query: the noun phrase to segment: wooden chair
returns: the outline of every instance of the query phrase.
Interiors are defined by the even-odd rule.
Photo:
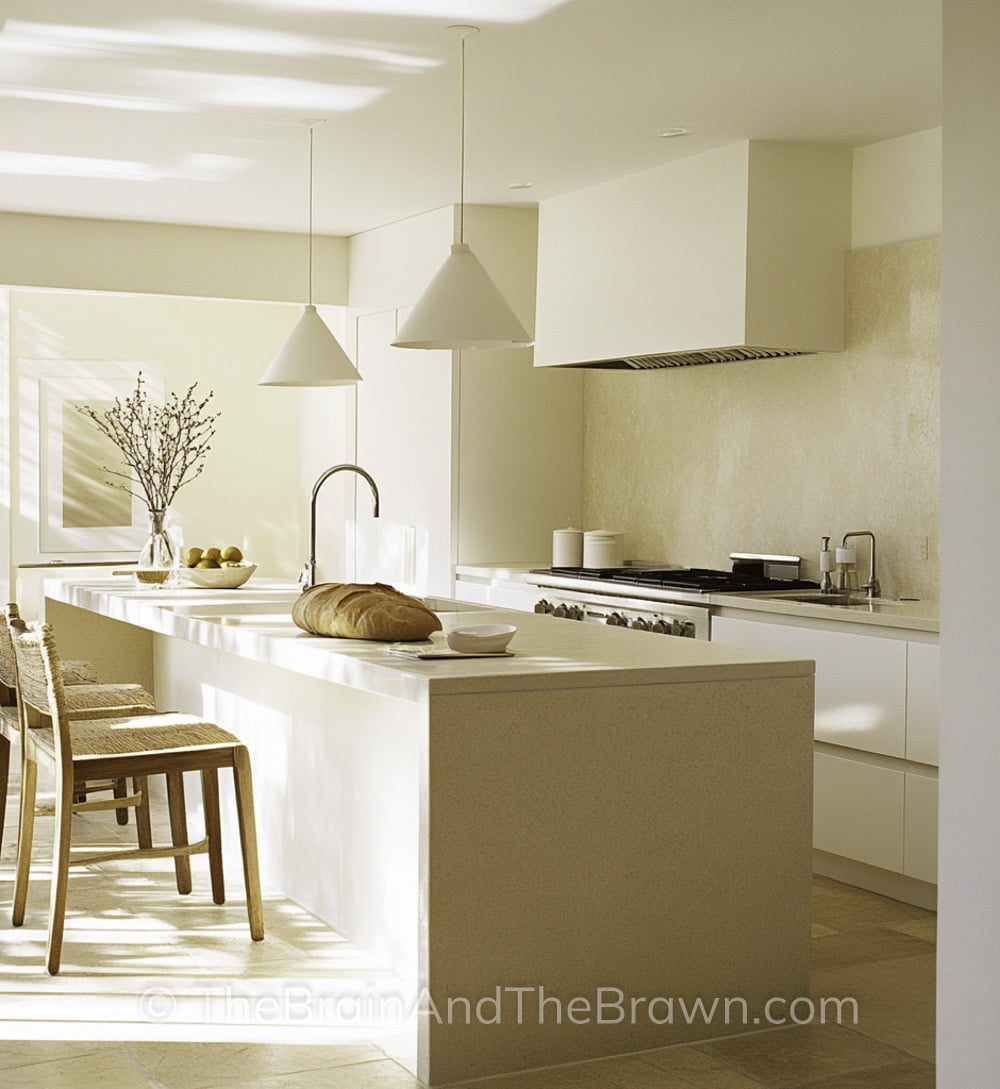
[[[23,924],[30,867],[37,765],[41,761],[54,767],[56,779],[55,832],[52,869],[47,966],[50,975],[59,972],[70,866],[117,860],[208,855],[213,902],[225,903],[218,787],[218,768],[229,767],[233,772],[250,934],[254,941],[264,936],[249,752],[238,738],[214,724],[176,713],[97,718],[74,718],[71,725],[53,632],[49,625],[12,620],[8,624],[15,653],[24,775],[21,788],[20,824],[13,915],[14,926]],[[196,770],[201,774],[205,835],[199,842],[103,851],[71,858],[71,817],[74,812],[144,805],[148,775],[177,775]],[[133,780],[133,793],[126,798],[73,801],[82,784],[104,778]],[[52,728],[27,726],[29,708],[51,718]]]
[[[63,661],[61,667],[67,706],[71,712],[87,709],[112,707],[133,708],[132,713],[142,713],[142,708],[156,710],[152,695],[138,684],[97,684],[97,669],[89,661]],[[16,696],[16,667],[13,648],[6,621],[20,617],[17,605],[9,602],[0,619],[0,841],[3,834],[8,793],[11,744],[20,736]],[[90,791],[111,789],[121,795],[126,793],[123,783],[98,783],[87,785]],[[120,806],[117,811],[119,824],[127,823],[128,809]],[[39,720],[31,725],[42,725]]]

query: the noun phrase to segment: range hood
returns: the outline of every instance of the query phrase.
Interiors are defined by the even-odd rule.
[[[848,148],[766,141],[744,141],[540,203],[535,365],[626,370],[649,370],[840,351],[844,345],[844,257],[850,245],[851,153]]]

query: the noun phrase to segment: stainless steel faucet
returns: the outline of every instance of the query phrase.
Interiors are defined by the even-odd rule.
[[[378,488],[372,476],[358,465],[346,463],[334,466],[324,471],[313,486],[311,498],[310,517],[309,557],[300,581],[304,589],[315,585],[316,565],[316,510],[318,493],[326,480],[333,475],[341,471],[351,471],[358,474],[366,480],[372,491],[374,503],[373,516],[378,519],[380,504]]]
[[[866,593],[869,598],[879,597],[881,592],[876,572],[876,543],[874,534],[869,531],[858,531],[845,534],[842,541],[842,547],[846,547],[849,538],[864,537],[868,538],[870,547],[869,556],[869,577],[867,582],[861,587]]]

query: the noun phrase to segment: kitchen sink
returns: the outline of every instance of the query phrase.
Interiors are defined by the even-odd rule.
[[[884,599],[870,599],[863,595],[856,594],[834,593],[826,594],[819,592],[780,592],[767,596],[774,600],[781,600],[804,604],[864,608],[883,603]]]

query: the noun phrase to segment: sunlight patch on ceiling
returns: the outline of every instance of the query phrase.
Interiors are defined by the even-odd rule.
[[[58,90],[46,88],[12,87],[0,86],[0,98],[17,99],[120,110],[156,113],[176,113],[189,112],[189,108],[178,102],[138,96],[69,90]]]
[[[47,177],[69,177],[140,182],[156,182],[166,180],[217,182],[233,177],[251,165],[249,160],[236,157],[194,153],[185,155],[172,166],[132,161],[4,151],[0,150],[0,175],[13,175]]]
[[[570,1],[568,0],[220,0],[221,3],[243,7],[251,6],[259,10],[321,12],[333,15],[342,14],[390,15],[414,18],[443,18],[486,23],[512,23],[529,21],[543,15]]]
[[[356,59],[402,69],[439,67],[439,60],[393,49],[380,43],[346,41],[314,35],[301,35],[277,30],[178,20],[155,20],[144,30],[93,26],[35,23],[18,20],[10,23],[0,47],[23,53],[62,55],[75,49],[127,56],[130,51],[164,55],[179,52],[203,52],[303,58],[307,57]]]

